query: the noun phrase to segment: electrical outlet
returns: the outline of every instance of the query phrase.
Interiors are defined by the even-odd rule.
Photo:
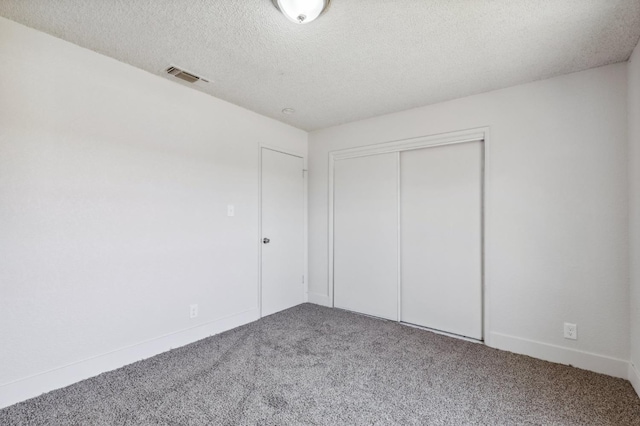
[[[198,316],[198,306],[197,304],[193,304],[191,305],[190,306],[190,318],[192,319]]]
[[[564,323],[564,338],[573,340],[577,340],[577,326],[576,324],[568,323]]]

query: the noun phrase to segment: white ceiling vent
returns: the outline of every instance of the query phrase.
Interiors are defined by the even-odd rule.
[[[182,80],[189,83],[195,83],[200,81],[205,83],[209,83],[209,80],[191,73],[172,65],[165,69],[166,73]]]

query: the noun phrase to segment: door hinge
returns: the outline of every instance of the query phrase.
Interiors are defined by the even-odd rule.
[[[304,285],[305,281],[305,277],[303,274],[302,278],[302,282]]]

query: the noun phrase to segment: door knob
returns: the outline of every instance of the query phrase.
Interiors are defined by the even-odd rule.
[[[266,244],[270,243],[270,239],[268,238],[264,238],[263,241],[264,244]]]

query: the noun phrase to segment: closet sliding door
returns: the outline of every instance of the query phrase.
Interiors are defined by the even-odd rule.
[[[482,336],[482,191],[483,142],[479,141],[431,147],[401,152],[400,157],[401,219],[401,321],[481,340]]]
[[[341,308],[370,315],[394,320],[398,318],[398,152],[337,160],[334,166],[334,307]]]

